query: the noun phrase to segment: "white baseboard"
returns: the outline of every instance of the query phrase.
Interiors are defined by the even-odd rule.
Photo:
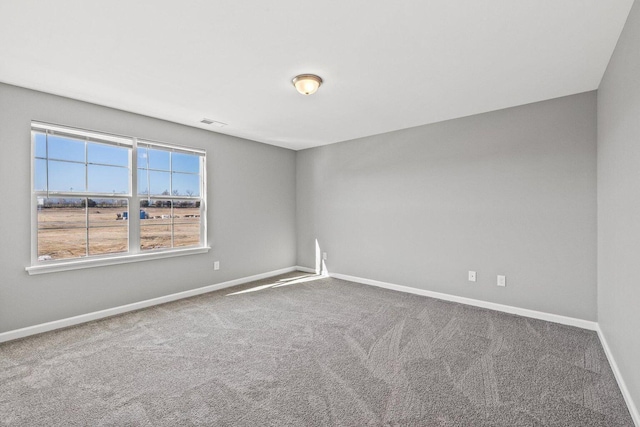
[[[63,328],[128,312],[161,304],[198,295],[258,280],[282,274],[299,270],[301,268],[295,266],[232,280],[195,289],[181,292],[125,305],[54,321],[5,332],[0,334],[0,343],[17,339],[23,338],[28,336]]]
[[[511,306],[479,300],[447,294],[425,290],[407,286],[400,285],[331,272],[329,276],[344,280],[370,285],[403,292],[415,294],[448,301],[499,311],[552,322],[581,328],[596,331],[598,327],[597,322],[580,319],[538,311]]]
[[[312,268],[305,267],[299,266],[295,266],[296,270],[308,273],[315,274],[316,274],[316,270]]]
[[[628,389],[605,337],[604,334],[599,325],[596,330],[605,353],[619,387],[631,416],[636,426],[640,427],[640,413],[632,399]]]

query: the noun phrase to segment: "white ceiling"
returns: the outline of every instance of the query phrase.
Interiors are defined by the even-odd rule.
[[[297,1],[222,0],[56,0],[0,0],[0,81],[284,147],[301,149],[597,89],[634,0],[416,0],[412,1],[352,0]],[[316,73],[326,81],[314,96],[299,95],[290,81],[298,73]],[[229,124],[221,129],[198,123],[204,117]]]

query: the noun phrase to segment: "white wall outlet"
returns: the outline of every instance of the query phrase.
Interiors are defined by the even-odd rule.
[[[214,264],[214,270],[219,270],[220,268],[220,263],[219,261],[215,261]]]
[[[469,271],[468,274],[468,280],[471,282],[476,282],[476,272],[474,271]]]
[[[322,259],[326,261],[327,259],[327,252],[322,252]]]
[[[506,285],[506,276],[502,275],[498,275],[497,278],[497,286],[505,287]]]

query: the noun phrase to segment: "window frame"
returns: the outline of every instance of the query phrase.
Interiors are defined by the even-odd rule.
[[[83,129],[64,125],[59,125],[33,120],[30,127],[31,139],[31,265],[25,268],[29,275],[133,262],[202,253],[210,251],[207,240],[207,203],[206,150],[134,137]],[[43,197],[93,199],[114,199],[127,200],[128,208],[128,250],[124,252],[94,255],[86,255],[81,257],[55,260],[38,260],[38,199]],[[85,192],[49,191],[48,185],[46,191],[35,190],[36,152],[36,133],[51,132],[55,134],[85,141],[115,146],[125,146],[129,148],[129,190],[128,194],[90,192],[86,183],[88,171],[85,175]],[[141,222],[139,212],[141,200],[161,199],[175,201],[200,201],[200,224],[199,245],[180,247],[173,247],[174,235],[174,223],[172,218],[171,225],[172,229],[171,248],[141,249]],[[200,172],[199,196],[138,194],[138,143],[146,148],[153,147],[166,151],[198,155]],[[90,163],[86,154],[87,146],[85,143],[85,167]]]
[[[132,172],[132,180],[135,180],[134,193],[137,198],[135,202],[138,209],[142,209],[140,205],[142,200],[171,200],[171,205],[172,248],[144,249],[141,248],[141,225],[139,216],[136,211],[137,226],[140,228],[136,234],[138,241],[135,247],[142,254],[174,250],[178,250],[173,246],[174,240],[174,225],[173,204],[177,201],[200,201],[200,219],[201,223],[200,232],[200,242],[204,242],[204,246],[206,246],[206,232],[203,223],[206,219],[206,211],[203,209],[206,204],[205,198],[206,192],[206,178],[205,174],[206,166],[206,154],[205,150],[201,150],[189,149],[181,146],[171,145],[143,139],[136,139],[134,142],[134,149],[132,157],[135,157],[135,172]],[[150,187],[147,194],[138,194],[138,172],[140,169],[137,163],[138,151],[138,145],[148,148],[164,150],[173,153],[179,153],[188,154],[199,153],[200,157],[200,174],[202,177],[200,181],[199,196],[177,195],[173,194],[173,171],[171,163],[169,168],[170,182],[169,195],[160,194],[160,195],[151,194]],[[146,168],[149,171],[154,169]]]

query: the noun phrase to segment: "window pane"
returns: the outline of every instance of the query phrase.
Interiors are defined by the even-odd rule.
[[[72,161],[85,162],[85,141],[64,137],[54,136],[50,135],[48,139],[48,150],[49,158],[52,159],[68,160]]]
[[[83,206],[85,199],[79,198],[38,198],[38,213],[37,217],[39,229],[59,229],[80,228],[84,229],[86,226],[86,212]]]
[[[85,165],[81,164],[55,161],[49,161],[48,165],[49,187],[49,191],[80,192],[85,192]]]
[[[38,230],[38,260],[42,261],[72,258],[76,258],[86,256],[86,228],[80,228],[78,229],[44,229]]]
[[[170,152],[161,150],[149,149],[147,150],[148,154],[149,168],[159,170],[170,171]]]
[[[126,200],[116,199],[88,199],[89,213],[88,212],[89,227],[118,227],[127,228],[129,223],[123,219],[128,217],[128,209]]]
[[[174,171],[192,173],[197,175],[200,171],[200,156],[180,153],[172,153],[172,170]]]
[[[148,170],[144,169],[138,169],[137,176],[137,180],[138,190],[137,188],[138,195],[147,195],[149,194],[148,175],[147,176]]]
[[[195,218],[192,224],[174,224],[174,247],[196,246],[200,245],[200,218]]]
[[[113,227],[97,227],[89,228],[89,255],[97,255],[114,253],[127,252],[128,250],[128,228],[125,226],[117,226]],[[127,221],[119,221],[126,225]]]
[[[138,194],[143,195],[149,194],[152,195],[170,195],[170,173],[168,172],[150,171],[142,169],[138,169]]]
[[[140,211],[141,225],[146,225],[171,224],[171,218],[172,212],[171,205],[171,201],[165,200],[152,200],[147,202],[147,200],[141,201],[141,207]]]
[[[42,133],[35,133],[35,157],[46,158],[47,153],[46,152],[46,135]]]
[[[51,198],[38,198],[38,249],[37,253],[39,260],[50,260],[82,257],[86,255],[86,212],[82,205],[84,199],[76,198],[71,199]]]
[[[174,195],[191,196],[200,197],[200,176],[191,174],[179,173],[173,173],[172,176],[173,181],[172,186]]]
[[[114,146],[96,143],[88,143],[87,150],[88,162],[93,163],[98,163],[118,166],[129,167],[129,148]]]
[[[46,176],[47,172],[46,167],[46,160],[40,159],[36,159],[34,162],[35,168],[34,175],[34,191],[46,191],[47,187],[47,183]]]
[[[200,229],[201,223],[199,202],[193,201],[174,201],[174,247],[195,246],[200,245]]]
[[[152,225],[141,225],[141,250],[149,250],[163,248],[171,248],[171,224],[161,225],[154,224]]]
[[[165,248],[171,248],[172,224],[172,214],[171,201],[165,200],[152,200],[150,201],[141,201],[141,232],[140,236],[141,244],[141,249],[146,250]]]
[[[137,167],[141,169],[147,169],[148,167],[148,149],[146,148],[139,147],[137,151]]]
[[[195,201],[184,200],[180,201],[174,201],[174,223],[193,223],[194,218],[200,218],[200,201]]]
[[[170,195],[170,173],[168,172],[149,171],[150,195]]]
[[[108,166],[88,165],[88,191],[96,193],[128,194],[129,190],[129,169],[127,168],[112,166]]]

